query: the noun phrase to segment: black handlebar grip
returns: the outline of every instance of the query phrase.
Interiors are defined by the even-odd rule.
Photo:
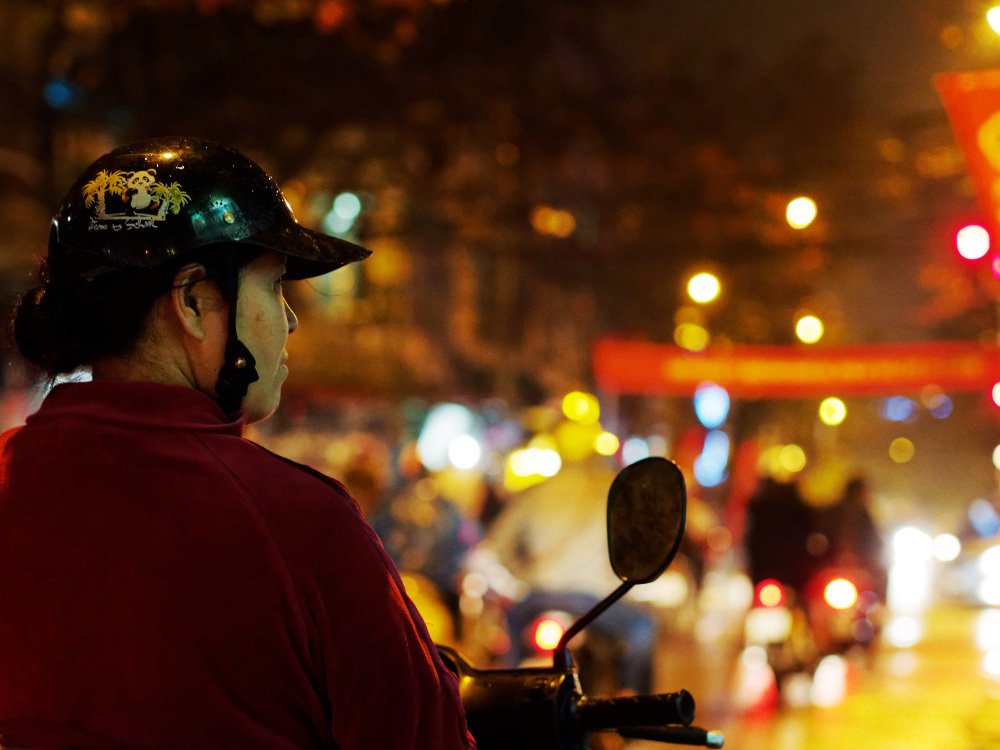
[[[576,708],[580,728],[586,731],[592,731],[640,726],[652,726],[670,724],[682,724],[687,726],[694,720],[695,704],[693,696],[685,689],[678,692],[646,696],[636,696],[608,699],[587,699],[580,702]]]

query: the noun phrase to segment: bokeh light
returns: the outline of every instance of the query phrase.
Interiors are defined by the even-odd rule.
[[[1000,6],[997,6],[990,9],[986,12],[986,19],[989,26],[995,33],[1000,34]]]
[[[941,394],[935,394],[928,399],[927,406],[928,410],[932,416],[937,419],[942,419],[946,418],[952,413],[953,407],[953,403],[947,395]]]
[[[961,552],[962,546],[960,541],[956,536],[946,533],[942,533],[933,538],[933,553],[935,558],[943,562],[949,562],[955,560]]]
[[[962,257],[969,260],[977,260],[983,257],[990,251],[990,236],[988,231],[980,225],[971,224],[963,227],[957,231],[955,238],[957,252]]]
[[[563,636],[564,630],[560,622],[554,619],[546,618],[536,624],[534,632],[534,641],[537,647],[544,651],[550,651],[554,650]]]
[[[781,605],[784,601],[784,591],[780,583],[772,579],[766,579],[758,584],[755,594],[757,599],[763,607],[775,607]]]
[[[323,228],[326,233],[335,236],[344,235],[351,230],[362,211],[362,203],[360,197],[354,193],[345,192],[337,195],[334,199],[330,209],[323,219]]]
[[[911,616],[900,616],[892,619],[885,629],[885,639],[893,646],[897,648],[911,648],[919,642],[923,635],[923,624],[918,618]]]
[[[817,215],[817,207],[814,201],[806,197],[798,197],[789,202],[786,208],[786,221],[792,228],[799,229],[805,228],[813,222]]]
[[[539,476],[548,478],[556,475],[561,467],[561,458],[555,450],[530,447],[513,451],[508,459],[509,466],[514,475],[521,477]]]
[[[546,206],[538,206],[533,211],[531,217],[531,223],[534,229],[541,234],[545,234],[561,238],[567,238],[576,231],[576,219],[571,212]]]
[[[910,563],[917,562],[925,562],[931,559],[934,548],[933,541],[930,536],[918,528],[912,526],[908,526],[900,529],[893,534],[892,541],[893,552],[897,561]]]
[[[562,412],[568,419],[585,424],[593,424],[597,422],[600,416],[600,408],[598,400],[594,395],[580,391],[571,391],[565,395],[562,401]]]
[[[829,605],[835,609],[846,609],[854,606],[858,599],[858,591],[854,584],[850,581],[844,578],[838,578],[828,583],[824,590],[824,598]]]
[[[455,438],[449,443],[448,450],[448,456],[449,460],[456,468],[465,470],[474,468],[479,462],[482,456],[482,449],[478,441],[470,435],[462,435]]]
[[[650,453],[648,445],[645,440],[640,437],[634,436],[627,439],[622,446],[622,462],[626,465],[628,465],[649,457]]]
[[[821,420],[828,425],[838,425],[846,418],[847,410],[843,401],[835,397],[829,397],[822,401],[819,408],[819,415]]]
[[[619,438],[611,432],[606,431],[599,434],[595,440],[595,451],[601,455],[607,456],[611,456],[618,452],[620,444]]]
[[[730,442],[728,435],[719,429],[709,430],[706,436],[701,454],[694,461],[693,470],[695,478],[702,487],[713,487],[722,483],[727,477],[726,468],[729,456]]]
[[[795,328],[797,337],[804,343],[815,343],[822,338],[824,331],[824,327],[821,320],[817,317],[813,315],[804,315],[797,320]]]
[[[717,297],[720,291],[720,284],[717,278],[713,275],[706,272],[694,275],[690,280],[687,286],[688,295],[696,302],[704,304],[711,301]]]
[[[450,446],[457,438],[468,435],[474,426],[474,418],[470,410],[460,404],[444,403],[433,407],[428,413],[420,432],[417,442],[417,450],[421,463],[430,470],[437,471],[445,468],[449,460]]]
[[[789,444],[781,447],[778,456],[778,461],[782,469],[790,473],[797,473],[802,471],[806,467],[807,459],[805,452],[800,446],[793,444]]]
[[[730,406],[730,398],[728,392],[722,387],[713,383],[702,383],[697,388],[694,395],[694,407],[696,415],[703,426],[710,429],[716,428],[723,424],[727,418]]]
[[[884,418],[890,421],[905,422],[910,422],[914,421],[917,415],[917,404],[913,400],[903,396],[894,396],[885,400],[882,405],[881,413]]]
[[[892,461],[899,463],[907,463],[914,457],[915,451],[914,443],[905,437],[900,437],[891,441],[889,448],[889,455]]]
[[[674,340],[677,345],[686,350],[694,352],[700,352],[707,348],[710,338],[708,331],[702,326],[692,323],[682,323],[675,328]]]

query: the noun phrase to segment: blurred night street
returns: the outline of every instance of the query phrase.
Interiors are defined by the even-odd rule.
[[[912,649],[883,648],[871,670],[848,663],[845,672],[832,677],[831,689],[844,695],[831,704],[777,708],[767,701],[740,709],[733,705],[739,682],[735,666],[718,652],[726,646],[696,647],[697,659],[690,659],[691,651],[675,643],[674,650],[689,656],[663,654],[661,664],[670,669],[662,689],[676,689],[683,684],[699,698],[696,723],[725,731],[726,747],[736,750],[795,750],[857,747],[901,750],[918,747],[926,750],[1000,747],[1000,685],[983,670],[983,652],[975,646],[976,610],[946,605],[928,612],[926,638]]]
[[[0,0],[0,303],[6,312],[25,289],[49,243],[51,220],[74,176],[113,146],[165,134],[207,139],[238,148],[268,171],[300,225],[371,249],[370,259],[283,287],[300,325],[287,340],[288,375],[274,416],[247,427],[245,438],[343,482],[380,538],[435,638],[490,666],[513,666],[547,648],[528,632],[538,618],[571,619],[620,583],[608,563],[606,497],[616,472],[650,456],[673,460],[686,481],[686,528],[671,570],[616,604],[621,620],[581,639],[610,691],[689,689],[698,703],[697,724],[722,730],[731,750],[981,750],[1000,747],[1000,240],[1000,9],[983,0],[666,2],[651,0]],[[54,385],[7,344],[0,365],[0,429],[21,425]],[[125,200],[127,170],[93,180],[83,194]],[[64,378],[90,379],[85,367]]]

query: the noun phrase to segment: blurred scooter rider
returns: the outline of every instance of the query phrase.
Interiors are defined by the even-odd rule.
[[[524,658],[520,636],[537,615],[549,610],[561,610],[576,616],[582,615],[621,584],[610,566],[607,539],[607,492],[616,475],[607,458],[594,454],[583,460],[567,462],[555,476],[512,497],[487,533],[487,542],[510,572],[526,584],[531,593],[512,606],[508,618],[512,647],[509,659],[514,667]],[[624,652],[618,676],[621,688],[639,693],[651,693],[653,648],[655,643],[655,623],[649,615],[627,601],[621,601],[601,615],[587,628],[623,642]]]
[[[887,584],[887,572],[885,563],[882,536],[870,512],[871,494],[867,480],[862,477],[853,477],[847,483],[840,499],[823,513],[823,519],[830,546],[828,557],[833,565],[859,566],[871,577],[873,588],[881,600],[885,599]]]
[[[100,158],[82,173],[53,221],[47,259],[15,310],[12,333],[23,356],[52,376],[88,365],[94,381],[56,385],[24,426],[0,436],[0,744],[26,748],[343,748],[471,748],[454,677],[445,669],[389,558],[341,483],[284,459],[241,437],[245,425],[274,412],[287,371],[285,341],[297,323],[282,294],[282,280],[312,277],[368,256],[366,249],[299,227],[272,179],[244,155],[222,146],[189,138],[162,138],[122,146]]]
[[[773,579],[801,592],[818,565],[817,560],[808,550],[808,536],[818,529],[815,513],[805,502],[795,482],[783,482],[769,476],[763,476],[747,503],[743,544],[747,559],[748,572],[755,585],[766,579]]]

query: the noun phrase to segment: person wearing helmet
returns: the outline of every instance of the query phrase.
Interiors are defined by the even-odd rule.
[[[368,256],[362,247],[300,227],[271,177],[243,154],[214,143],[188,138],[160,138],[127,145],[102,156],[78,178],[55,218],[36,286],[22,295],[13,314],[12,335],[23,356],[52,377],[87,366],[94,379],[56,385],[25,424],[0,437],[0,745],[24,748],[472,748],[454,677],[444,666],[390,559],[341,483],[278,456],[242,437],[244,425],[273,413],[287,372],[285,342],[297,323],[282,294],[282,280],[310,278]]]

